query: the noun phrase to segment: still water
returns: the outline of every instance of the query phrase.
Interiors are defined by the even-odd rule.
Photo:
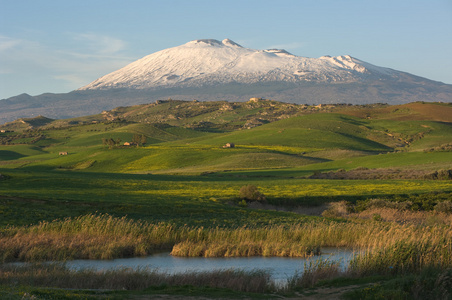
[[[302,274],[305,264],[319,259],[323,260],[340,261],[342,267],[345,268],[353,256],[353,251],[349,249],[339,248],[322,248],[322,255],[309,258],[267,257],[235,257],[231,258],[177,257],[172,256],[168,253],[161,253],[145,257],[108,260],[75,260],[66,262],[67,267],[77,270],[82,269],[107,270],[124,267],[129,268],[147,268],[156,269],[161,272],[170,274],[200,271],[198,272],[206,271],[232,269],[238,269],[247,271],[259,269],[268,271],[272,275],[272,279],[277,282],[281,282],[292,276],[297,272]]]

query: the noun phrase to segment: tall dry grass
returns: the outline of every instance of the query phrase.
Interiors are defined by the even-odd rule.
[[[421,269],[426,266],[436,266],[441,268],[452,267],[452,226],[434,224],[428,225],[390,223],[356,219],[342,222],[319,221],[287,226],[269,226],[258,228],[243,227],[234,229],[220,228],[206,228],[176,227],[166,224],[157,224],[112,217],[108,215],[89,215],[77,218],[51,222],[44,222],[35,226],[5,229],[0,234],[0,251],[2,261],[21,261],[62,260],[80,258],[107,259],[121,257],[147,255],[157,250],[172,249],[172,255],[183,256],[225,257],[232,256],[281,256],[304,257],[318,254],[321,247],[346,247],[368,251],[367,254],[356,258],[355,271],[365,273],[364,269],[375,270],[380,267],[386,270],[409,271]]]
[[[240,256],[251,255],[274,256],[298,256],[302,257],[317,254],[321,247],[347,247],[359,249],[382,249],[389,248],[401,242],[428,246],[433,252],[435,247],[448,250],[448,258],[452,257],[452,229],[448,226],[421,226],[409,224],[402,224],[378,222],[346,222],[342,223],[316,222],[286,227],[282,226],[266,227],[259,229],[252,229],[242,228],[234,230],[218,229],[203,230],[203,236],[188,239],[177,244],[173,248],[173,255],[190,256]],[[429,251],[426,247],[425,251]]]
[[[155,251],[164,249],[168,250],[185,235],[184,228],[177,229],[171,225],[165,224],[154,224],[138,221],[129,220],[125,218],[117,218],[107,215],[88,215],[49,222],[42,222],[37,225],[28,227],[13,227],[3,230],[0,234],[0,257],[2,261],[34,261],[80,259],[105,259],[149,255]]]
[[[393,208],[370,208],[358,213],[348,214],[348,217],[366,219],[373,219],[376,215],[380,216],[382,220],[387,221],[395,222],[403,224],[413,224],[429,226],[438,225],[443,225],[452,226],[452,214],[448,213],[432,211],[416,211],[404,210]]]
[[[205,229],[199,229],[193,234],[189,234],[186,240],[182,241],[174,246],[171,254],[175,256],[193,256],[216,257],[249,256],[276,256],[305,257],[320,254],[320,247],[316,241],[307,237],[310,235],[305,227],[266,226],[261,228],[248,228],[244,227],[231,230],[223,228]]]
[[[191,286],[204,287],[225,288],[242,292],[249,292],[262,293],[276,290],[274,283],[271,280],[269,273],[264,271],[251,271],[247,272],[238,270],[222,270],[206,272],[198,272],[174,274],[163,273],[156,270],[146,268],[140,269],[127,269],[127,268],[102,271],[87,270],[85,269],[76,271],[68,269],[61,264],[34,264],[26,266],[9,266],[0,264],[0,285],[20,285],[78,289],[140,290],[151,287],[166,286]]]
[[[154,224],[103,215],[89,215],[82,217],[51,222],[44,222],[35,226],[3,229],[0,233],[0,253],[3,261],[63,260],[77,258],[109,258],[129,256],[146,255],[158,249],[172,249],[172,255],[217,257],[238,256],[291,256],[304,257],[317,254],[322,247],[347,247],[359,250],[346,270],[341,270],[337,262],[317,261],[307,266],[305,272],[296,275],[288,280],[287,288],[308,287],[315,285],[319,280],[343,276],[359,277],[369,275],[398,275],[418,273],[430,268],[442,271],[452,268],[452,227],[444,223],[427,224],[414,222],[402,223],[355,219],[339,222],[320,221],[286,226],[268,226],[260,228],[241,227],[236,229],[176,227],[166,224]],[[0,284],[20,283],[26,285],[71,288],[140,289],[152,286],[167,285],[171,286],[180,285],[207,286],[250,292],[262,292],[277,289],[272,282],[269,274],[264,272],[221,271],[186,274],[170,275],[147,269],[139,270],[124,269],[100,272],[90,270],[70,271],[59,265],[46,265],[16,268],[0,263]]]
[[[309,263],[305,263],[304,272],[295,274],[287,279],[287,288],[290,290],[300,287],[305,288],[312,287],[321,280],[325,280],[334,278],[345,275],[345,272],[340,269],[340,263],[336,261],[322,260],[318,260],[314,261],[310,261]]]
[[[364,253],[357,255],[350,263],[348,272],[354,275],[361,276],[379,274],[389,274],[396,275],[411,273],[418,273],[427,268],[431,268],[443,270],[452,267],[452,259],[450,241],[440,241],[436,244],[432,244],[428,241],[411,242],[407,241],[401,241],[384,248],[374,249],[370,249]]]

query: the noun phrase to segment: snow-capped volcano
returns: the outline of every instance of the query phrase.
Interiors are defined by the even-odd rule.
[[[66,118],[94,114],[120,106],[148,103],[158,100],[171,98],[181,100],[205,100],[246,101],[251,97],[258,97],[299,104],[351,103],[356,104],[382,103],[397,104],[418,101],[433,101],[452,102],[452,85],[437,82],[403,72],[376,66],[347,55],[332,57],[309,58],[296,56],[282,49],[257,50],[246,48],[228,39],[221,41],[209,39],[191,41],[180,46],[163,50],[144,57],[77,90],[64,94],[44,94],[36,96],[22,95],[3,100],[0,112],[0,123],[23,117],[42,115],[53,118]]]
[[[378,67],[347,55],[334,57],[326,56],[318,58],[310,58],[295,56],[284,50],[277,49],[257,50],[243,47],[229,39],[221,41],[209,39],[191,41],[183,45],[167,49],[151,54],[128,65],[123,68],[104,76],[78,90],[100,90],[120,88],[141,89],[147,89],[167,87],[197,87],[220,84],[236,83],[251,84],[261,82],[328,82],[347,83],[359,81],[368,78],[376,79],[380,78],[397,77],[397,72],[387,68]]]

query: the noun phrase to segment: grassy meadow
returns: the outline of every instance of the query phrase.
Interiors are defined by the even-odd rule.
[[[34,262],[75,259],[107,259],[148,255],[163,250],[179,256],[229,257],[234,256],[281,256],[302,257],[315,256],[324,247],[349,247],[360,251],[346,271],[339,270],[335,264],[317,262],[306,272],[290,279],[284,289],[274,287],[265,273],[246,274],[242,273],[201,274],[192,280],[169,277],[152,270],[113,274],[125,282],[127,277],[159,283],[151,286],[145,283],[128,288],[141,291],[136,293],[153,294],[159,289],[166,293],[187,294],[187,288],[177,289],[185,283],[201,293],[207,277],[221,278],[210,285],[212,297],[244,293],[254,297],[275,293],[289,297],[326,284],[358,284],[357,290],[343,297],[367,297],[363,291],[375,275],[384,284],[369,290],[369,298],[387,293],[391,284],[396,285],[392,295],[414,296],[416,291],[405,289],[395,278],[402,275],[409,282],[417,282],[423,275],[434,283],[423,288],[432,296],[436,287],[452,283],[448,281],[435,283],[434,279],[452,268],[452,219],[452,106],[447,104],[413,103],[397,106],[378,105],[362,106],[335,105],[321,108],[266,101],[246,103],[164,101],[157,104],[120,108],[98,115],[66,120],[53,120],[41,117],[0,125],[0,148],[0,266],[0,295],[11,297],[32,293],[63,293],[58,288],[88,289],[105,288],[96,274],[74,274],[58,267],[51,269],[36,264],[32,270],[10,268],[6,263],[15,261]],[[346,172],[365,169],[376,170],[379,179],[313,179],[308,177],[321,172]],[[68,283],[52,284],[50,278],[56,274],[63,278],[92,277],[92,282],[72,286]],[[240,189],[247,185],[255,186],[264,196],[257,201],[241,196]],[[443,173],[440,180],[403,178],[410,172]],[[122,145],[143,137],[146,143],[132,146]],[[24,287],[5,288],[12,282],[18,282],[20,277]],[[384,176],[389,172],[400,172],[398,180]],[[254,282],[248,291],[240,281]],[[224,148],[225,143],[235,143],[235,148]],[[114,292],[106,297],[126,296]],[[369,278],[369,282],[361,283],[361,278]],[[90,295],[93,299],[107,295]],[[222,282],[236,282],[222,286]]]

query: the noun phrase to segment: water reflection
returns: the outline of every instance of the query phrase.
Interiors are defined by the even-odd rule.
[[[77,270],[82,269],[107,270],[124,267],[131,268],[141,268],[146,267],[170,274],[199,271],[199,272],[216,270],[233,269],[239,269],[247,271],[258,269],[269,271],[272,275],[273,280],[278,281],[284,280],[298,272],[303,272],[305,263],[316,259],[340,261],[342,267],[347,266],[353,255],[353,251],[349,249],[337,248],[322,248],[322,255],[309,258],[267,257],[244,257],[222,258],[214,258],[194,257],[196,258],[176,257],[172,256],[167,253],[161,253],[146,257],[131,258],[108,260],[77,260],[65,262],[67,267]]]

